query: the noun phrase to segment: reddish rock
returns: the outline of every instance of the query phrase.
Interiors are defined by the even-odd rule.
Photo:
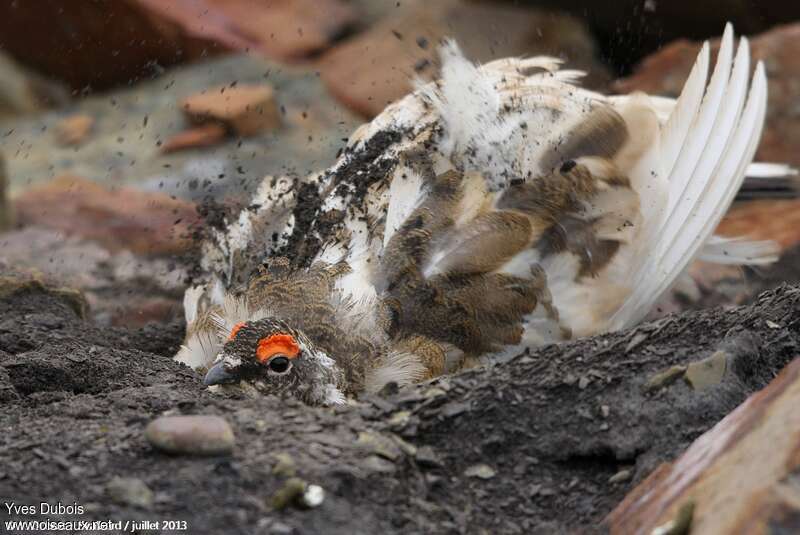
[[[719,225],[716,232],[724,236],[745,236],[753,239],[764,240],[775,240],[785,251],[800,242],[800,199],[765,199],[745,202],[734,205]]]
[[[193,241],[189,238],[190,226],[198,220],[194,205],[159,193],[147,193],[125,188],[111,190],[91,181],[79,177],[61,176],[41,186],[33,187],[17,197],[14,204],[18,224],[39,226],[58,230],[67,235],[78,236],[101,243],[106,248],[113,251],[125,249],[144,255],[169,255],[184,252],[193,247]]]
[[[606,522],[611,534],[632,535],[658,533],[701,533],[705,535],[740,533],[796,533],[800,526],[800,491],[795,482],[800,468],[800,359],[795,359],[765,388],[751,397],[709,431],[696,440],[675,463],[662,465],[637,487],[608,515]]]
[[[234,23],[238,32],[255,42],[258,49],[273,59],[284,60],[295,60],[325,49],[357,21],[356,13],[349,3],[338,0],[272,0],[268,2],[257,0],[207,0],[207,4]]]
[[[280,124],[280,115],[276,101],[274,91],[270,85],[245,85],[232,87],[228,86],[210,89],[188,97],[182,101],[181,106],[188,119],[195,124],[204,124],[209,123],[223,125],[240,135],[246,136],[256,134],[263,130],[278,128]]]
[[[369,29],[338,45],[322,57],[319,64],[323,79],[331,91],[349,107],[367,117],[375,116],[388,104],[408,93],[412,88],[412,80],[416,77],[431,79],[436,76],[437,43],[445,37],[454,37],[471,60],[483,62],[496,58],[519,55],[553,54],[563,56],[569,66],[588,70],[591,75],[586,81],[590,87],[603,86],[609,79],[606,69],[594,59],[596,55],[594,43],[586,27],[575,18],[534,9],[506,5],[467,3],[446,0],[441,2],[417,3],[401,8]]]
[[[188,149],[207,147],[215,145],[219,143],[225,139],[227,131],[223,125],[216,123],[209,123],[203,125],[188,129],[173,135],[164,142],[161,148],[161,153],[170,153]]]
[[[151,322],[165,323],[180,317],[185,273],[172,259],[138,257],[127,251],[113,253],[98,243],[88,241],[76,236],[65,236],[61,231],[29,226],[0,234],[0,271],[7,268],[35,273],[49,284],[79,289],[88,301],[90,317],[98,324],[138,326]]]
[[[157,0],[107,0],[65,3],[57,0],[42,0],[37,2],[3,2],[0,6],[0,44],[20,61],[44,73],[67,82],[73,89],[102,88],[124,83],[141,76],[150,76],[158,72],[158,68],[212,53],[248,46],[247,42],[210,13],[202,19],[195,19],[193,27],[182,20],[190,17],[184,13],[198,3],[187,0],[164,2]]]
[[[101,0],[90,2],[63,2],[56,0],[41,0],[36,2],[0,2],[0,45],[23,63],[68,83],[75,90],[106,88],[158,73],[162,67],[232,50],[261,52],[274,59],[298,59],[325,48],[355,22],[355,11],[342,0]]]
[[[93,117],[85,114],[77,114],[66,117],[59,122],[56,127],[56,134],[61,145],[70,146],[79,145],[85,141],[91,132],[94,122]]]
[[[764,59],[769,82],[769,98],[766,128],[756,158],[762,161],[772,161],[800,165],[800,153],[797,149],[797,141],[800,137],[800,109],[797,104],[800,93],[800,23],[777,27],[751,39],[751,49],[754,60]],[[680,40],[671,44],[644,60],[636,69],[632,76],[615,82],[614,88],[622,93],[639,90],[654,94],[677,96],[700,49],[701,43]],[[716,39],[712,44],[712,57],[716,55],[720,43]]]

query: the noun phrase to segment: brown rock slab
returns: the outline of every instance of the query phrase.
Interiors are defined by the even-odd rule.
[[[178,133],[172,136],[165,141],[161,148],[161,153],[170,153],[195,148],[200,148],[212,146],[217,144],[224,140],[227,134],[226,129],[223,125],[215,123],[208,123]]]
[[[83,178],[65,175],[44,184],[27,190],[15,199],[14,207],[20,225],[31,225],[60,230],[67,235],[78,236],[98,242],[111,251],[128,250],[144,255],[170,255],[187,251],[194,246],[190,233],[191,226],[198,221],[194,203],[173,199],[164,194],[140,192],[129,188],[110,189]]]
[[[245,85],[232,87],[228,86],[215,88],[190,96],[183,100],[180,105],[188,119],[195,124],[202,124],[210,122],[225,126],[242,136],[254,135],[264,130],[280,127],[280,117],[274,91],[270,85],[262,85]]]
[[[670,527],[686,522],[686,510],[691,509],[691,532],[707,534],[795,532],[800,525],[800,490],[796,477],[800,467],[800,359],[795,359],[763,390],[753,395],[714,427],[696,440],[688,450],[672,464],[663,464],[629,494],[605,519],[611,534],[651,534],[658,528],[665,534]]]
[[[79,145],[85,141],[91,133],[94,122],[94,117],[84,114],[75,114],[67,117],[61,120],[56,126],[56,133],[60,144],[66,146],[72,146]]]
[[[207,9],[206,2],[145,0],[102,0],[98,2],[79,2],[66,4],[51,0],[40,2],[3,2],[0,6],[0,33],[3,47],[18,60],[35,69],[67,82],[74,90],[97,89],[125,83],[142,76],[150,76],[161,67],[252,44],[229,27],[212,12],[206,12],[202,18],[197,17]]]
[[[269,57],[279,60],[295,60],[324,49],[356,22],[357,14],[350,3],[339,0],[274,0],[267,2],[252,0],[208,0],[204,2],[219,16],[224,16],[236,29],[240,33],[256,43],[256,47]]]
[[[800,153],[797,149],[797,141],[800,137],[800,115],[797,111],[800,74],[800,22],[777,27],[756,36],[751,41],[751,54],[753,62],[764,59],[769,83],[767,123],[756,158],[761,161],[789,163],[800,166]],[[701,47],[701,43],[678,39],[641,62],[632,76],[617,81],[613,87],[618,91],[624,93],[638,90],[650,93],[677,97]],[[712,56],[715,57],[719,47],[719,39],[712,41]]]
[[[800,199],[761,199],[736,204],[730,209],[717,228],[716,232],[724,236],[746,236],[752,239],[776,241],[784,251],[800,242]]]
[[[554,54],[563,57],[569,67],[586,69],[592,75],[585,81],[589,87],[601,87],[609,81],[607,70],[595,60],[596,52],[595,44],[586,27],[577,18],[532,8],[493,3],[463,2],[446,0],[439,2],[405,2],[370,28],[338,45],[320,59],[319,66],[323,79],[333,94],[350,108],[367,117],[375,116],[388,104],[407,94],[412,88],[412,80],[416,77],[431,79],[437,76],[437,44],[444,37],[454,37],[470,59],[479,63],[496,58],[519,55]]]
[[[235,443],[235,438],[231,427],[223,418],[215,416],[199,415],[190,416],[162,416],[149,423],[145,430],[145,436],[152,446],[160,450],[174,454],[207,455],[222,455],[231,453]]]
[[[30,2],[0,3],[0,32],[3,48],[17,59],[35,69],[65,81],[76,91],[106,88],[155,74],[160,68],[229,51],[258,51],[275,60],[296,60],[325,49],[357,21],[356,11],[349,3],[341,0],[105,0],[64,4],[53,0],[45,0],[35,4]]]
[[[85,312],[87,303],[90,318],[98,325],[143,326],[150,322],[167,323],[182,315],[181,299],[183,294],[185,273],[172,259],[138,257],[127,251],[112,253],[97,242],[90,242],[75,236],[66,236],[58,230],[30,227],[5,232],[0,237],[0,265],[5,264],[16,269],[39,274],[43,283],[49,286],[76,288],[80,293],[82,305],[74,307]]]

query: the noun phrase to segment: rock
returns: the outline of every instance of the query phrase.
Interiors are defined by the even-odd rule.
[[[58,230],[69,236],[77,236],[100,243],[111,252],[125,249],[144,255],[173,255],[187,251],[195,245],[190,237],[191,227],[199,221],[193,203],[173,199],[164,194],[140,192],[126,188],[112,190],[80,177],[61,176],[46,184],[29,189],[15,199],[15,211],[20,224],[44,227]]]
[[[766,127],[756,157],[760,161],[789,163],[796,166],[800,165],[800,152],[796,150],[796,140],[800,138],[800,113],[796,96],[799,90],[797,81],[800,77],[800,23],[777,27],[752,38],[750,42],[752,61],[764,60],[769,81],[769,91]],[[701,43],[680,40],[666,46],[640,63],[632,76],[618,81],[614,86],[620,93],[639,90],[654,94],[677,96],[695,60]],[[712,42],[712,56],[716,56],[719,46],[719,39]]]
[[[88,302],[89,316],[99,325],[142,326],[150,322],[166,323],[183,314],[181,304],[184,287],[185,272],[167,259],[142,258],[127,252],[112,253],[100,245],[74,237],[66,237],[58,231],[32,227],[0,234],[0,261],[21,270],[32,270],[41,274],[42,281],[49,285],[75,288],[83,294],[84,308]]]
[[[39,293],[48,294],[63,302],[78,318],[85,319],[87,310],[87,301],[81,292],[72,288],[58,287],[45,283],[40,275],[36,273],[29,273],[17,271],[11,272],[4,270],[0,274],[0,299],[6,300],[18,293]]]
[[[363,465],[368,471],[385,474],[390,474],[395,472],[397,468],[393,462],[377,455],[372,454],[367,456],[363,461]]]
[[[442,463],[438,455],[431,446],[422,446],[417,449],[415,459],[420,466],[427,467],[438,468],[442,466]]]
[[[91,132],[94,122],[94,118],[86,114],[76,114],[63,118],[56,126],[56,132],[59,144],[66,146],[73,146],[82,144],[87,138]]]
[[[609,483],[614,484],[630,480],[632,476],[632,472],[626,469],[625,470],[621,470],[609,478]]]
[[[191,128],[178,133],[168,138],[161,147],[161,152],[165,154],[193,148],[202,148],[212,146],[221,142],[227,135],[226,129],[223,125],[215,123],[209,123],[204,125]]]
[[[154,498],[153,493],[143,481],[137,478],[129,478],[115,477],[107,484],[107,492],[110,498],[115,502],[121,505],[128,505],[143,508],[147,508],[151,506]]]
[[[726,22],[731,22],[740,34],[749,35],[763,31],[779,23],[796,21],[799,13],[797,5],[780,0],[766,0],[756,3],[725,0],[712,0],[704,2],[694,2],[690,0],[665,1],[653,0],[626,0],[610,3],[602,3],[590,0],[522,0],[527,4],[564,10],[591,22],[594,32],[602,38],[604,54],[613,58],[618,65],[623,68],[644,55],[675,39],[688,37],[699,39],[720,34]]]
[[[286,480],[278,491],[275,492],[270,500],[270,505],[277,510],[282,510],[299,500],[306,490],[307,485],[305,481],[297,477],[293,477]]]
[[[0,150],[6,158],[10,192],[13,198],[29,187],[62,175],[78,176],[109,186],[164,193],[198,202],[210,196],[218,200],[225,198],[247,202],[266,175],[283,176],[289,173],[305,176],[330,165],[347,137],[358,124],[358,120],[335,101],[314,71],[298,68],[289,69],[256,56],[243,54],[221,57],[167,70],[162,75],[122,89],[77,100],[69,113],[90,115],[95,118],[92,134],[82,145],[65,147],[57,143],[57,135],[42,135],[43,131],[53,133],[64,112],[47,112],[0,123]],[[267,82],[280,90],[278,96],[283,124],[279,130],[270,130],[242,139],[230,136],[202,150],[186,150],[164,154],[161,150],[165,142],[188,127],[184,114],[176,103],[207,88],[229,86],[238,85],[260,85]]]
[[[222,124],[243,137],[256,134],[263,130],[275,129],[280,126],[280,117],[274,91],[270,85],[241,85],[212,88],[185,98],[179,105],[190,121],[196,124],[204,124],[210,122]]]
[[[237,33],[254,41],[254,46],[269,57],[285,61],[296,60],[321,51],[327,48],[350,27],[356,23],[357,14],[349,2],[338,0],[273,0],[269,2],[253,2],[249,0],[217,0],[213,5],[216,11],[215,15],[225,17],[230,27],[236,29]]]
[[[152,421],[145,430],[145,435],[148,441],[156,448],[168,453],[198,455],[226,455],[232,452],[235,442],[234,434],[229,424],[222,418],[214,416],[199,415],[197,416],[170,416],[160,417]]]
[[[684,374],[686,370],[686,366],[680,365],[675,365],[665,370],[654,375],[648,379],[644,386],[645,391],[651,392],[667,386],[673,383]]]
[[[800,468],[800,410],[800,359],[795,359],[764,389],[754,394],[715,426],[700,437],[674,463],[662,465],[637,487],[607,516],[606,523],[611,534],[646,533],[679,533],[672,528],[677,525],[687,525],[686,516],[691,520],[691,532],[705,534],[795,532],[800,510],[791,481]]]
[[[307,486],[301,497],[300,505],[305,508],[313,508],[317,507],[323,503],[325,495],[324,490],[321,486],[312,484]]]
[[[437,2],[406,1],[370,28],[340,44],[322,57],[319,64],[323,79],[333,94],[349,107],[364,116],[371,117],[382,111],[385,106],[408,93],[412,87],[411,80],[416,76],[432,80],[437,74],[437,43],[446,36],[455,38],[470,60],[483,62],[495,58],[521,55],[554,54],[564,56],[569,67],[583,68],[591,74],[585,83],[596,88],[605,85],[609,79],[606,69],[597,61],[595,45],[587,29],[578,19],[537,9],[475,2],[443,1]]]
[[[272,473],[277,476],[289,478],[296,476],[296,466],[293,458],[287,453],[282,452],[274,454],[277,463],[273,466]]]
[[[800,242],[800,200],[794,199],[763,199],[739,203],[732,206],[717,228],[716,233],[725,236],[746,236],[750,239],[761,240],[772,240],[778,243],[784,252]]]
[[[3,46],[11,54],[31,67],[64,81],[76,90],[99,89],[129,82],[139,77],[151,75],[164,66],[253,44],[229,29],[212,12],[195,19],[191,25],[179,22],[191,4],[186,2],[161,2],[157,0],[121,0],[67,6],[54,3],[34,5],[30,3],[1,3],[0,8],[0,32],[3,36]],[[206,2],[196,2],[199,12],[209,7]]]
[[[728,364],[728,355],[723,351],[716,351],[709,357],[700,361],[688,364],[684,376],[685,380],[696,390],[701,390],[721,382],[726,372]]]
[[[293,477],[286,480],[283,485],[272,497],[269,504],[276,510],[282,510],[291,505],[295,505],[302,508],[314,508],[322,504],[325,496],[324,489],[318,485],[310,484],[297,477]]]
[[[21,66],[4,52],[0,52],[0,120],[28,114],[37,113],[45,109],[65,105],[69,100],[69,92],[59,84],[29,70]]]
[[[477,464],[469,467],[464,471],[464,475],[468,477],[472,477],[482,479],[490,479],[494,477],[497,472],[491,467],[485,464]]]
[[[389,437],[375,432],[360,432],[358,435],[357,444],[367,452],[376,454],[391,461],[396,461],[402,456],[403,452],[396,442]]]
[[[694,501],[690,500],[679,509],[675,517],[667,522],[657,527],[653,530],[652,535],[689,535],[693,517],[694,505]]]

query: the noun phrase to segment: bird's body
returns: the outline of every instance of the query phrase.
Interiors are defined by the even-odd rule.
[[[752,159],[762,129],[766,103],[766,79],[759,63],[748,91],[749,55],[744,38],[734,60],[732,30],[727,28],[713,75],[707,85],[708,47],[704,47],[679,101],[639,95],[607,97],[575,86],[581,73],[559,69],[553,58],[505,59],[478,68],[463,58],[454,43],[442,47],[442,80],[419,88],[354,133],[342,158],[331,168],[299,185],[286,180],[265,180],[250,207],[206,244],[204,264],[210,283],[187,291],[187,340],[177,359],[199,369],[214,364],[207,383],[246,378],[264,392],[291,393],[312,404],[331,404],[395,381],[401,385],[427,379],[489,355],[512,355],[524,348],[625,327],[640,321],[697,255],[732,263],[761,263],[773,259],[769,244],[717,239],[711,234],[736,193]]]

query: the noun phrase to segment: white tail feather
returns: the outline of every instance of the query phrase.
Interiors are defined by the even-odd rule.
[[[749,240],[743,237],[730,238],[719,236],[712,236],[703,246],[699,255],[699,260],[721,264],[744,265],[766,265],[778,260],[780,248],[776,242],[768,240]]]
[[[661,294],[670,287],[708,239],[729,206],[739,188],[754,154],[762,130],[766,106],[766,80],[763,64],[758,63],[745,104],[749,53],[746,39],[742,39],[730,78],[721,101],[717,101],[719,80],[726,79],[725,70],[729,68],[729,50],[732,46],[732,36],[726,28],[718,65],[705,99],[699,83],[704,82],[708,51],[705,45],[667,125],[661,147],[662,169],[670,169],[668,209],[656,243],[644,263],[633,275],[632,292],[610,321],[611,329],[626,327],[641,320]],[[684,147],[688,143],[701,146]]]

